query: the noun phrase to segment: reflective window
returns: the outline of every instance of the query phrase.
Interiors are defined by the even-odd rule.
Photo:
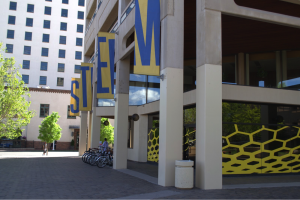
[[[40,76],[39,86],[40,85],[46,85],[47,83],[47,77],[45,76]]]
[[[65,50],[59,49],[59,58],[65,58]]]
[[[81,38],[76,38],[76,46],[82,46],[82,43],[83,39]]]
[[[83,0],[78,0],[78,6],[84,6],[85,1]]]
[[[148,103],[159,100],[160,98],[160,78],[157,76],[148,76],[148,80],[147,97],[147,103]]]
[[[41,62],[40,70],[43,71],[47,71],[48,63],[46,62]]]
[[[59,44],[66,44],[66,36],[60,36]]]
[[[22,77],[22,81],[23,80],[25,84],[29,84],[29,75],[24,75],[23,73]]]
[[[77,32],[83,33],[83,25],[81,25],[77,24]]]
[[[23,60],[22,70],[23,69],[30,69],[30,61],[28,60]]]
[[[43,34],[42,42],[50,43],[49,42],[50,35],[48,34]]]
[[[12,39],[14,39],[14,30],[7,30],[7,38]]]
[[[227,56],[222,58],[222,83],[225,84],[237,84],[236,69],[235,56]]]
[[[46,15],[51,15],[51,7],[49,7],[45,6],[44,13]]]
[[[60,29],[60,30],[67,31],[67,23],[63,22],[61,22]]]
[[[24,52],[22,52],[26,55],[30,55],[31,53],[31,46],[24,46]]]
[[[68,10],[66,9],[62,9],[61,12],[61,17],[68,17]]]
[[[13,44],[6,44],[6,53],[13,53]]]
[[[32,39],[32,32],[25,32],[25,40],[31,41]]]
[[[77,60],[81,60],[82,58],[82,52],[78,51],[75,51],[75,59]]]
[[[50,20],[44,20],[44,24],[43,28],[51,29],[50,28]]]
[[[75,65],[74,72],[75,73],[81,73],[81,65]]]
[[[58,77],[57,80],[57,86],[64,86],[64,78]]]
[[[278,86],[276,79],[276,53],[274,52],[269,52],[271,53],[251,54],[249,56],[249,69],[245,71],[249,71],[249,74],[246,79],[249,79],[249,85],[252,86],[266,87],[273,88],[277,88]]]
[[[48,53],[49,49],[47,48],[42,48],[41,56],[45,56],[48,57]]]
[[[49,104],[40,104],[40,117],[47,117],[49,114],[49,106],[50,108]]]
[[[15,25],[15,21],[16,17],[14,16],[9,16],[8,19],[8,24]]]
[[[286,54],[287,59],[286,60],[286,65],[285,63],[282,67],[283,71],[283,81],[281,87],[284,88],[299,90],[300,90],[300,51],[288,51]]]
[[[147,76],[143,75],[134,74],[130,74],[129,91],[129,105],[139,105],[146,104],[146,88]]]
[[[27,12],[34,13],[34,5],[32,4],[27,4]]]
[[[63,5],[64,4],[68,4],[69,2],[69,0],[62,0]]]
[[[17,2],[10,2],[9,10],[17,10]]]
[[[58,72],[64,72],[65,68],[65,64],[62,63],[58,63]]]
[[[67,115],[67,119],[76,119],[76,116],[70,116],[71,108],[69,104],[68,107],[67,113],[68,113]]]
[[[80,11],[78,11],[78,15],[77,18],[80,19],[84,19],[84,12]]]
[[[33,26],[33,18],[26,18],[26,26],[31,27]]]

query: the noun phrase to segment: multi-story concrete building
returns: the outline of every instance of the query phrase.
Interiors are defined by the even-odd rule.
[[[62,136],[58,144],[58,149],[68,149],[73,138],[72,133],[74,129],[79,127],[79,117],[70,117],[67,112],[70,101],[71,77],[77,78],[80,77],[80,66],[83,59],[84,34],[85,18],[85,0],[79,0],[3,0],[0,8],[1,16],[0,25],[1,23],[0,39],[7,51],[4,57],[15,57],[16,65],[22,65],[20,71],[23,80],[30,89],[31,97],[31,105],[30,109],[36,111],[36,115],[25,129],[22,136],[27,136],[28,141],[38,141],[39,126],[44,117],[55,111],[61,116],[59,123],[62,128]],[[39,146],[38,142],[34,146]]]
[[[291,0],[162,0],[160,16],[161,22],[161,52],[160,57],[161,76],[157,77],[133,74],[135,39],[135,16],[137,0],[86,0],[86,21],[88,25],[86,30],[84,54],[86,61],[94,62],[94,81],[93,112],[89,114],[89,127],[92,137],[98,138],[100,126],[99,121],[101,117],[115,118],[114,170],[127,168],[127,160],[142,162],[158,162],[158,184],[164,186],[174,186],[175,160],[188,159],[195,159],[196,186],[205,189],[222,189],[222,174],[259,174],[300,173],[300,117],[299,113],[300,107],[299,79],[300,75],[300,42],[298,38],[300,27],[299,1]],[[115,33],[115,87],[115,101],[96,98],[97,76],[97,35],[99,31]],[[88,113],[82,112],[81,131],[86,131]],[[139,114],[139,120],[134,122],[127,119],[135,113]],[[92,147],[98,144],[92,142]]]

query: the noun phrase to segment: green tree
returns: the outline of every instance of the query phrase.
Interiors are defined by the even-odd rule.
[[[28,111],[31,102],[25,99],[30,97],[27,86],[24,83],[21,78],[21,74],[18,72],[19,68],[15,67],[15,58],[4,58],[2,53],[3,51],[2,47],[3,43],[0,43],[0,138],[5,137],[11,139],[21,136],[22,130],[21,128],[25,126],[30,123],[31,118],[35,115],[35,111]]]
[[[104,138],[107,138],[107,142],[110,144],[114,144],[114,128],[109,122],[109,125],[107,126],[104,125],[104,122],[109,120],[106,118],[101,118],[101,122],[100,137],[100,141],[104,142]]]
[[[58,120],[60,117],[57,112],[53,112],[52,114],[48,116],[44,119],[39,127],[39,133],[38,139],[46,143],[51,143],[56,140],[59,140],[61,137],[61,127],[57,124]],[[47,155],[48,153],[48,147],[47,149]]]

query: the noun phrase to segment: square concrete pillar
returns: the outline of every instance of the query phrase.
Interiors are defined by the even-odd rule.
[[[159,159],[158,180],[158,184],[164,186],[175,186],[175,160],[182,160],[183,130],[183,76],[184,54],[183,50],[184,48],[184,1],[180,0],[175,0],[173,1],[161,1],[162,7],[161,16],[162,14],[161,29],[161,74],[164,75],[164,79],[160,83],[160,112],[159,135]]]
[[[93,108],[92,116],[91,121],[92,121],[91,124],[91,148],[97,148],[99,147],[100,135],[101,121],[101,117],[97,117],[96,114],[96,108]]]
[[[81,115],[80,128],[79,147],[79,156],[82,156],[87,149],[87,111],[81,111]]]
[[[115,114],[114,145],[114,152],[113,169],[127,169],[127,150],[128,128],[128,123],[129,101],[129,82],[130,62],[130,58],[123,60],[119,60],[117,63],[116,89],[115,100],[116,98],[115,107]]]
[[[222,65],[222,37],[221,16],[221,12],[209,10],[206,10],[204,0],[197,2],[197,56],[196,60],[197,64],[197,76],[196,99],[196,164],[196,187],[206,190],[211,189],[222,189]]]

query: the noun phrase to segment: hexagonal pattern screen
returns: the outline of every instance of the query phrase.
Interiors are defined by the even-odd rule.
[[[158,128],[154,129],[151,129],[149,133],[148,134],[148,141],[147,160],[153,162],[158,162],[159,158],[159,132]]]
[[[263,124],[260,129],[250,133],[240,131],[238,125],[234,123],[235,132],[231,133],[226,136],[222,136],[223,140],[222,157],[222,168],[223,174],[251,174],[274,173],[296,173],[300,172],[300,128],[295,126],[276,126],[280,128],[274,130],[266,127]]]

